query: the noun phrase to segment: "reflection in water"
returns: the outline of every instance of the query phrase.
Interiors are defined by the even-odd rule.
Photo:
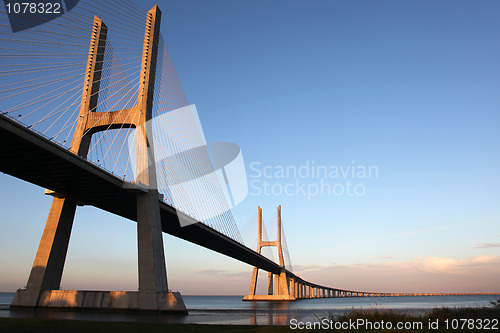
[[[288,325],[290,319],[299,317],[291,311],[274,310],[270,309],[268,310],[242,311],[236,310],[215,311],[211,310],[205,311],[194,311],[187,315],[147,314],[142,314],[134,313],[124,314],[109,312],[78,312],[50,310],[27,311],[19,310],[0,310],[0,317],[38,319],[88,320],[99,321],[130,322],[180,323],[222,324],[255,325]],[[315,314],[311,314],[308,320],[313,320]]]
[[[305,311],[291,310],[287,303],[274,303],[268,305],[267,309],[263,309],[258,306],[251,310],[195,310],[189,311],[189,315],[175,314],[177,315],[163,314],[125,313],[105,312],[92,312],[57,310],[40,310],[36,311],[20,310],[0,310],[0,317],[39,319],[91,320],[96,321],[131,322],[179,323],[215,324],[244,325],[289,325],[291,318],[312,321],[319,312],[309,310]]]
[[[289,321],[292,317],[290,311],[289,302],[265,302],[268,303],[267,310],[257,310],[257,303],[251,303],[254,305],[254,309],[250,313],[250,325],[288,325]],[[267,315],[267,322],[263,323],[259,322],[258,318],[264,319]]]

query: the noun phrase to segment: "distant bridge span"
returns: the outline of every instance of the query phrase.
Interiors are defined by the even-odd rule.
[[[141,191],[140,187],[135,186],[104,170],[88,160],[77,155],[4,115],[0,116],[0,171],[43,188],[49,188],[70,197],[78,198],[80,204],[91,205],[133,221],[137,220],[136,192]],[[283,268],[263,255],[235,241],[222,233],[194,220],[189,216],[160,201],[162,228],[164,232],[243,262],[278,276],[282,273]],[[454,295],[484,295],[484,293],[385,293],[338,289],[309,282],[292,272],[284,270],[288,280],[292,282],[293,290],[290,286],[290,299],[333,297],[372,297],[395,296],[431,296]],[[269,300],[269,295],[254,295],[254,300]],[[179,223],[179,216],[192,224],[181,227]]]

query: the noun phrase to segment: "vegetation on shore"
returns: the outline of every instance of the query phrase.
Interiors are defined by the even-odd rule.
[[[384,309],[355,309],[348,313],[336,316],[330,315],[327,319],[328,322],[339,323],[349,323],[358,322],[371,323],[377,326],[375,323],[385,323],[385,325],[367,328],[368,324],[364,325],[361,329],[355,330],[346,329],[331,327],[331,330],[347,332],[404,332],[408,333],[413,332],[459,332],[464,331],[471,332],[500,331],[500,299],[491,302],[492,307],[447,308],[449,307],[438,308],[422,313],[408,313]],[[396,329],[398,323],[403,323],[405,327],[401,329]],[[392,329],[387,329],[387,327],[392,327]]]
[[[334,322],[356,322],[359,320],[372,323],[390,323],[393,328],[399,323],[421,323],[421,327],[417,324],[414,325],[408,324],[405,329],[397,330],[384,330],[389,332],[446,332],[450,331],[484,332],[484,326],[488,323],[488,331],[493,331],[500,330],[500,306],[495,307],[457,308],[436,308],[430,311],[420,314],[404,313],[391,310],[377,309],[366,309],[354,310],[345,314],[328,318]],[[337,331],[342,331],[346,332],[350,330],[337,329]],[[375,331],[366,329],[356,331]],[[494,325],[496,319],[497,324]],[[378,329],[379,332],[383,330]]]

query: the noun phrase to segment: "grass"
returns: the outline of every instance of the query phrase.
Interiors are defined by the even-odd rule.
[[[451,308],[436,308],[422,314],[409,314],[390,310],[378,309],[365,309],[353,310],[346,314],[335,316],[331,316],[327,319],[336,322],[356,322],[360,320],[373,323],[391,323],[394,328],[399,323],[405,323],[408,325],[406,329],[399,330],[395,329],[390,330],[378,329],[377,332],[459,332],[464,331],[471,332],[500,331],[500,304],[492,307]],[[490,330],[479,329],[480,325],[484,325],[489,322]],[[372,332],[376,330],[362,329],[356,332]],[[492,329],[493,321],[497,320],[496,329]],[[349,330],[336,330],[338,331],[349,332]]]

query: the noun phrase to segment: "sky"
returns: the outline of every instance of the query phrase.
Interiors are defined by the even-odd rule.
[[[160,0],[162,33],[189,103],[195,104],[208,142],[224,141],[238,144],[244,157],[249,195],[233,210],[240,230],[249,246],[256,240],[256,207],[261,206],[269,229],[275,224],[276,206],[281,205],[286,238],[295,273],[312,282],[343,289],[384,292],[500,292],[500,178],[498,174],[500,162],[500,28],[498,24],[500,5],[497,1],[255,1]],[[137,248],[135,223],[89,207],[78,207],[62,282],[62,289],[137,290]],[[25,286],[51,202],[41,188],[2,174],[0,197],[0,291],[12,291]],[[252,268],[238,261],[164,234],[169,288],[187,295],[243,295],[248,292]],[[149,10],[156,2],[142,0],[141,7]]]

